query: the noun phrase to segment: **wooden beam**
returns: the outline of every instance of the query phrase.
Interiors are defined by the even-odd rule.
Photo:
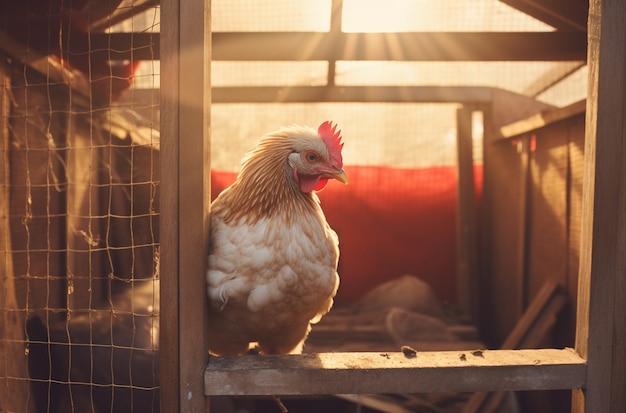
[[[160,249],[161,300],[160,327],[160,370],[161,410],[165,412],[205,412],[203,373],[208,356],[207,323],[208,308],[205,284],[206,256],[208,249],[208,213],[210,194],[210,167],[209,136],[210,112],[210,17],[208,0],[172,0],[161,4],[161,54],[164,58],[161,65],[160,114],[161,150]]]
[[[316,87],[299,86],[295,87],[214,87],[212,93],[213,103],[270,103],[331,102],[402,102],[406,103],[425,102],[438,102],[483,103],[491,101],[493,88],[485,87],[450,87],[428,86],[323,86]]]
[[[419,32],[393,33],[342,33],[335,35],[318,32],[298,32],[294,33],[274,32],[253,32],[249,33],[213,33],[213,60],[250,61],[274,60],[287,61],[325,60],[330,61],[346,60],[365,61],[371,60],[394,61],[565,61],[572,60],[581,61],[586,59],[586,34],[582,32]]]
[[[583,114],[586,108],[586,100],[582,100],[562,108],[546,110],[539,113],[528,118],[517,121],[499,128],[496,134],[496,139],[511,139],[521,135],[560,121],[564,120],[576,115]]]
[[[531,304],[524,313],[501,347],[503,350],[538,347],[556,322],[558,314],[565,305],[568,299],[566,294],[559,285],[548,281],[539,292]],[[480,392],[474,393],[464,407],[461,413],[495,412],[501,410],[501,404],[505,398],[505,392]]]
[[[623,413],[626,409],[626,326],[624,315],[626,311],[626,51],[626,3],[618,0],[592,0],[589,17],[589,75],[586,119],[581,247],[579,273],[576,350],[589,362],[588,376],[584,391],[574,392],[573,412],[592,412]]]
[[[465,105],[457,110],[456,118],[457,132],[456,138],[457,164],[457,201],[456,214],[457,218],[456,233],[457,250],[456,293],[458,306],[463,313],[470,316],[473,321],[477,320],[479,315],[477,301],[478,276],[477,243],[478,242],[476,204],[473,151],[473,112],[480,110],[476,105]]]
[[[12,116],[12,105],[16,104],[12,95],[11,82],[11,69],[8,56],[0,50],[0,226],[5,229],[0,234],[0,252],[4,257],[0,262],[0,284],[2,288],[0,295],[0,359],[0,411],[13,411],[34,412],[35,408],[29,381],[28,358],[24,353],[24,328],[26,324],[27,311],[20,308],[16,294],[16,275],[13,264],[13,252],[10,227],[11,219],[11,157],[9,153],[11,149],[10,137],[13,132],[10,124]]]
[[[540,350],[502,350],[431,352],[420,352],[408,357],[402,352],[388,353],[327,353],[296,355],[251,355],[228,357],[211,357],[205,373],[205,391],[207,395],[280,395],[313,394],[413,393],[453,391],[464,392],[483,390],[537,390],[578,388],[585,383],[586,362],[571,349],[544,349]]]
[[[305,61],[310,60],[333,61],[343,60],[366,61],[378,60],[387,61],[584,61],[586,57],[586,34],[581,32],[427,32],[381,33],[268,32],[213,32],[213,60],[238,61]],[[90,38],[92,50],[103,50],[113,60],[160,60],[159,33],[91,33]]]
[[[116,9],[109,15],[91,24],[90,31],[95,32],[102,31],[114,25],[131,18],[150,9],[155,9],[159,4],[161,0],[134,0],[131,6],[120,7]]]
[[[512,7],[560,30],[574,30],[585,31],[587,26],[588,2],[583,0],[574,1],[568,0],[499,0]]]

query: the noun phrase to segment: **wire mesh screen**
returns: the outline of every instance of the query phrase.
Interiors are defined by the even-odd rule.
[[[158,0],[0,0],[0,134],[2,145],[0,184],[0,245],[4,254],[0,264],[0,411],[75,412],[159,411],[158,331],[159,327],[159,57],[150,36],[159,34]],[[272,49],[265,61],[215,59],[212,64],[213,97],[230,95],[213,103],[211,113],[213,196],[233,180],[241,158],[259,136],[293,122],[315,126],[328,119],[337,122],[345,137],[344,159],[351,183],[348,187],[330,185],[320,195],[327,217],[341,238],[341,286],[336,303],[352,303],[385,280],[416,272],[431,283],[439,301],[455,301],[456,150],[458,101],[441,99],[409,101],[403,88],[491,88],[560,107],[585,97],[585,62],[460,62],[408,61],[402,52],[416,45],[391,43],[396,61],[323,59],[308,60],[305,52],[314,51],[318,44],[306,44],[291,61],[272,61]],[[551,32],[554,28],[497,0],[457,1],[371,1],[212,0],[211,9],[213,32],[315,32],[330,36],[350,32],[488,31]],[[477,173],[482,159],[482,122],[475,121],[473,134]],[[364,92],[353,100],[326,102],[320,89],[337,98],[346,88]],[[396,98],[365,101],[370,94],[384,86],[396,89]],[[288,101],[285,96],[308,87],[316,93]],[[273,98],[249,100],[247,95],[261,96],[273,87],[281,90]]]
[[[0,410],[48,412],[136,412],[159,411],[158,346],[159,286],[158,171],[158,91],[137,89],[132,81],[137,74],[150,89],[159,85],[151,63],[142,64],[140,58],[151,59],[149,47],[138,48],[134,33],[158,32],[158,7],[151,1],[54,2],[33,0],[25,2],[0,1],[2,65],[2,155],[3,251],[2,296],[6,297],[0,304],[2,336],[0,343],[2,384]]]
[[[584,61],[416,61],[406,57],[408,50],[459,46],[416,41],[405,43],[393,34],[424,31],[461,32],[546,32],[554,30],[550,25],[499,1],[489,0],[466,2],[447,0],[436,2],[394,0],[388,4],[377,1],[345,1],[320,4],[318,13],[310,12],[312,1],[255,0],[248,2],[215,0],[212,6],[214,32],[322,32],[341,45],[342,34],[361,33],[387,34],[383,45],[371,44],[371,48],[382,47],[390,49],[393,60],[343,60],[340,53],[328,60],[320,60],[314,51],[325,46],[311,36],[311,44],[303,44],[289,61],[232,59],[231,53],[221,60],[219,43],[214,49],[212,68],[213,103],[212,108],[212,165],[214,180],[214,194],[232,180],[242,156],[261,135],[293,122],[316,126],[327,118],[336,122],[345,134],[344,161],[352,170],[350,186],[335,190],[331,185],[320,194],[331,223],[342,232],[342,282],[337,301],[352,302],[378,283],[394,276],[419,270],[432,283],[439,297],[446,301],[455,302],[455,235],[457,175],[457,111],[470,98],[462,92],[481,92],[506,91],[512,102],[535,99],[536,107],[565,106],[585,98]],[[483,119],[479,116],[472,121],[473,154],[477,191],[481,191]],[[525,117],[517,114],[509,119],[496,119],[488,128]],[[360,234],[358,246],[347,238],[355,231]],[[360,46],[346,43],[344,56]],[[388,222],[405,213],[405,224]],[[350,227],[359,217],[364,221],[355,228]],[[444,91],[439,95],[429,94],[432,90]],[[276,48],[289,45],[278,41]],[[307,60],[307,53],[313,54],[315,59]],[[352,211],[345,205],[352,201]]]

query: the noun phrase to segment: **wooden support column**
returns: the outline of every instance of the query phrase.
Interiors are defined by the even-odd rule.
[[[474,105],[465,105],[457,110],[457,218],[457,303],[462,312],[477,321],[479,315],[477,303],[478,293],[477,289],[478,285],[477,272],[478,237],[476,231],[476,199],[474,173],[473,148],[473,114],[476,109]]]
[[[15,286],[15,277],[13,265],[9,207],[10,201],[10,168],[9,147],[11,103],[11,87],[10,68],[7,62],[7,56],[0,50],[0,229],[0,253],[3,257],[0,261],[0,412],[9,411],[34,412],[34,403],[28,380],[28,360],[25,354],[24,331],[26,312],[19,309]]]
[[[626,3],[620,0],[592,0],[590,4],[589,23],[589,83],[586,118],[585,171],[583,188],[582,233],[579,279],[576,350],[589,363],[585,389],[573,391],[573,412],[626,412],[626,324],[624,316],[626,312],[626,76]]]
[[[208,248],[208,214],[210,195],[210,42],[210,0],[174,0],[161,3],[161,172],[160,259],[161,291],[160,366],[161,412],[205,412],[203,373],[207,362],[207,304],[205,282],[206,260]]]

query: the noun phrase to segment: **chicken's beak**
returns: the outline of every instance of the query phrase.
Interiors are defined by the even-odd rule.
[[[344,184],[348,184],[348,177],[346,173],[342,168],[341,171],[337,173],[332,174],[331,177],[332,178],[337,180],[343,183]]]

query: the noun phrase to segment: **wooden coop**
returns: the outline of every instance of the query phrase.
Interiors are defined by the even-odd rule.
[[[290,0],[31,0],[24,2],[0,0],[0,97],[2,260],[0,275],[0,412],[280,412],[275,396],[292,412],[626,412],[626,325],[624,321],[626,257],[625,74],[626,5],[616,0],[440,0],[436,1]],[[319,195],[328,220],[339,235],[341,284],[333,310],[313,328],[302,355],[208,357],[206,277],[209,203],[235,177],[241,157],[259,136],[290,123],[315,125],[329,118],[342,128],[348,186],[330,185]]]

